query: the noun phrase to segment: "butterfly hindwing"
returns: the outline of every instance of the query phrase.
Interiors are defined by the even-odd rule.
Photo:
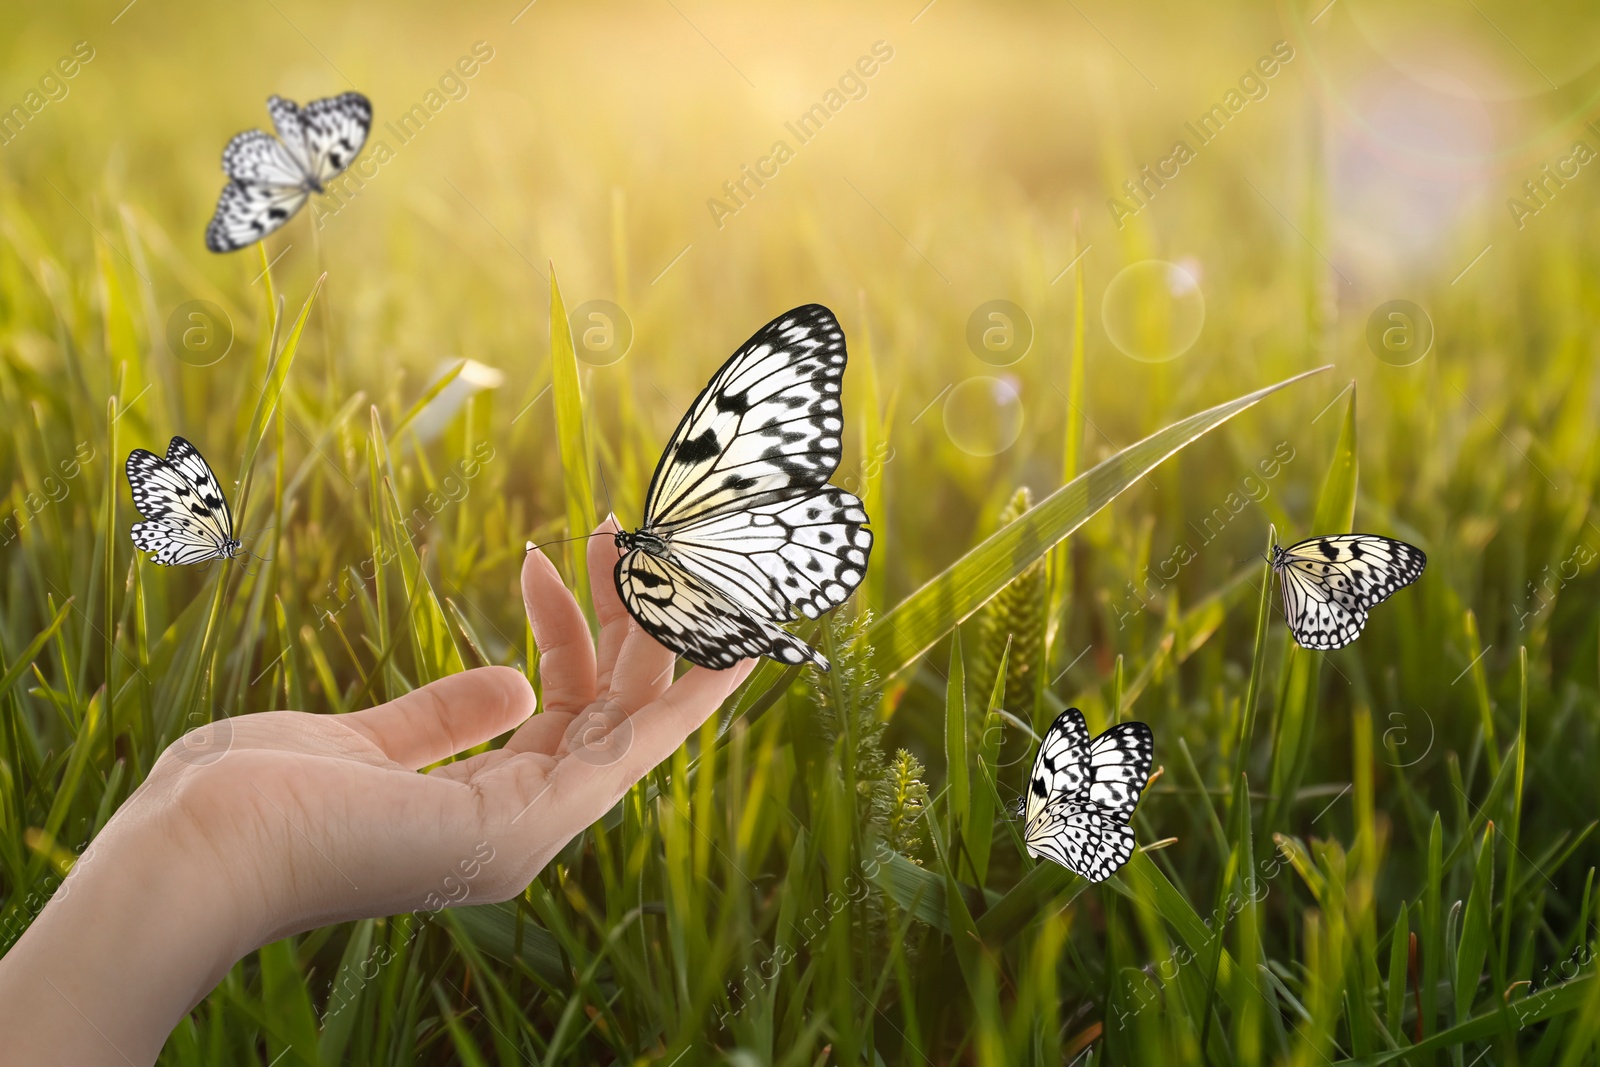
[[[205,240],[208,250],[218,253],[235,251],[257,242],[286,223],[307,200],[309,194],[304,188],[262,185],[233,181],[223,188],[213,217],[206,230]]]
[[[1423,551],[1402,541],[1374,535],[1352,534],[1312,538],[1274,551],[1273,564],[1282,585],[1285,615],[1297,642],[1309,649],[1336,649],[1351,643],[1362,631],[1370,609],[1421,576],[1427,560]]]
[[[836,487],[827,486],[804,496],[720,514],[680,526],[671,536],[679,564],[691,573],[745,607],[768,618],[788,620],[799,614],[813,619],[843,602],[863,578],[873,539],[860,500]]]
[[[1101,882],[1122,867],[1132,856],[1136,841],[1131,825],[1108,818],[1103,811],[1092,805],[1062,803],[1051,806],[1044,816],[1042,832],[1028,836],[1029,850],[1064,866],[1091,882]]]
[[[1122,866],[1133,855],[1134,837],[1129,821],[1148,778],[1153,757],[1153,736],[1147,725],[1138,722],[1120,723],[1091,741],[1085,720],[1077,709],[1069,708],[1054,722],[1042,741],[1024,801],[1025,842],[1029,852],[1062,864],[1090,881],[1101,881]]]
[[[809,660],[826,669],[827,661],[803,642],[769,622],[759,618],[669,560],[635,548],[622,556],[615,567],[615,581],[621,600],[630,613],[658,641],[697,665],[722,670],[746,658],[766,655],[792,665]]]
[[[843,422],[840,395],[847,354],[842,330],[831,310],[814,304],[793,309],[764,326],[727,361],[693,403],[667,445],[646,500],[645,527],[663,529],[688,520],[781,499],[824,484],[840,464]]]

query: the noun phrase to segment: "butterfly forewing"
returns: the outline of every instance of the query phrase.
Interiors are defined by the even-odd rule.
[[[370,102],[361,93],[349,92],[339,96],[312,101],[300,112],[310,172],[320,184],[326,183],[343,171],[360,152],[370,131],[372,116]]]
[[[1082,715],[1076,708],[1069,708],[1060,714],[1047,731],[1035,759],[1025,800],[1024,815],[1028,824],[1055,798],[1076,793],[1082,787],[1090,741],[1089,731]]]
[[[1419,578],[1427,562],[1424,552],[1404,542],[1374,535],[1354,534],[1312,538],[1276,552],[1273,563],[1282,584],[1285,615],[1297,642],[1309,649],[1336,649],[1351,643],[1363,630],[1369,609]]]
[[[1058,862],[1091,881],[1101,881],[1122,866],[1132,855],[1135,839],[1129,821],[1148,778],[1153,755],[1153,736],[1145,723],[1120,723],[1090,742],[1086,724],[1077,709],[1068,709],[1056,720],[1042,742],[1024,803],[1026,847],[1034,854]]]
[[[210,467],[190,442],[177,435],[170,442],[166,457],[167,463],[174,467],[193,488],[204,508],[205,517],[215,523],[215,532],[225,541],[233,539],[231,514],[219,483]]]
[[[646,500],[645,527],[663,530],[685,521],[783,499],[825,483],[840,463],[843,422],[840,396],[846,356],[843,332],[832,312],[819,304],[794,309],[763,327],[725,363],[691,407],[666,447]]]
[[[298,188],[304,181],[304,171],[278,139],[260,129],[244,131],[234,137],[225,148],[223,156],[223,171],[234,181],[257,185]]]
[[[267,107],[278,137],[298,166],[302,180],[312,173],[306,145],[306,139],[301,110],[293,101],[274,95],[267,100]]]

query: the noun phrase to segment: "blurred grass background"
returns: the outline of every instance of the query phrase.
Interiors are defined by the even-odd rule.
[[[866,497],[879,538],[868,583],[821,635],[839,669],[827,678],[763,671],[702,735],[554,862],[517,902],[331,927],[269,946],[242,962],[169,1041],[163,1063],[1595,1063],[1600,994],[1593,970],[1597,628],[1593,179],[1575,144],[1593,149],[1600,18],[1575,4],[1174,5],[603,3],[457,6],[114,2],[0,10],[0,106],[24,108],[0,149],[0,469],[10,520],[0,519],[0,926],[9,945],[166,745],[200,722],[273,707],[347,711],[482,661],[536,668],[515,587],[522,546],[611,508],[633,524],[663,440],[714,367],[773,314],[813,299],[836,309],[849,337],[851,430],[838,480]],[[1151,723],[1161,769],[1135,820],[1144,852],[1101,888],[1026,858],[1003,808],[1020,790],[1037,732],[1070,703],[1098,730],[1123,717]],[[201,245],[229,135],[266,122],[265,96],[315,97],[363,90],[377,113],[364,186],[310,208],[257,251],[215,258]],[[1422,545],[1430,565],[1350,649],[1322,656],[1292,648],[1257,553],[1350,523]],[[181,432],[216,466],[265,565],[167,572],[133,559],[121,458]],[[1144,474],[1163,449],[1122,450],[1188,415],[1330,362]],[[1093,486],[1131,489],[1091,519],[1093,492],[1050,493],[1116,455]],[[734,200],[724,190],[782,142],[791,150],[775,173]],[[1243,102],[1209,144],[1187,130],[1236,88]],[[805,144],[788,128],[834,88],[840,104]],[[1135,198],[1124,186],[1169,163],[1181,138],[1193,153]],[[388,128],[416,105],[430,110],[406,142]],[[81,41],[74,76],[40,84]]]

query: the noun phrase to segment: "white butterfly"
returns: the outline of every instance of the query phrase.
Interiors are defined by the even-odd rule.
[[[764,326],[725,363],[691,406],[668,443],[651,482],[641,529],[615,535],[621,555],[614,572],[619,595],[629,611],[656,639],[695,664],[720,669],[762,654],[793,665],[808,660],[827,671],[827,659],[779,626],[802,616],[813,618],[843,602],[864,577],[872,540],[860,499],[826,483],[840,462],[843,421],[840,392],[847,357],[842,329],[831,310],[814,304],[793,309]]]
[[[313,101],[302,108],[278,96],[269,97],[268,106],[278,137],[256,128],[236,135],[223,150],[222,166],[230,181],[224,188],[205,237],[208,249],[216,253],[231,252],[255,243],[287,222],[314,192],[323,193],[325,185],[345,169],[361,151],[371,127],[372,111],[367,97],[353,92]]]
[[[200,563],[215,559],[231,559],[241,551],[241,543],[233,537],[232,516],[214,473],[192,444],[177,435],[170,442],[165,459],[149,451],[135,448],[128,456],[125,467],[135,507],[148,521],[131,526],[132,540],[138,549],[152,553],[151,560],[160,565]]]
[[[1401,541],[1374,535],[1354,534],[1311,538],[1286,548],[1274,545],[1270,561],[1281,582],[1285,615],[1298,644],[1310,649],[1336,649],[1352,643],[1363,629],[1369,609],[1421,576],[1427,559],[1420,549]]]
[[[1153,756],[1153,735],[1147,724],[1129,721],[1112,727],[1092,741],[1080,710],[1068,707],[1052,724],[1040,745],[1026,794],[1017,806],[1024,819],[1024,843],[1029,854],[1054,861],[1094,883],[1104,880],[1126,863],[1134,851],[1135,837],[1129,822],[1148,779]]]

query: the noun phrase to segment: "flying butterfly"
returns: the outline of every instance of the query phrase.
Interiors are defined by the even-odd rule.
[[[1024,819],[1024,843],[1029,854],[1058,863],[1091,882],[1103,881],[1131,859],[1135,845],[1134,831],[1128,824],[1150,775],[1154,744],[1151,729],[1141,721],[1117,724],[1092,740],[1080,710],[1069,707],[1058,716],[1046,733],[1037,754],[1027,791],[1018,804],[1017,814]]]
[[[614,535],[621,555],[613,572],[617,590],[628,611],[658,641],[697,665],[722,670],[747,657],[767,656],[791,665],[809,661],[825,671],[830,664],[818,651],[780,627],[801,617],[814,618],[843,602],[863,579],[873,539],[861,500],[827,482],[840,463],[842,426],[841,386],[847,358],[843,331],[831,310],[814,303],[787,311],[760,329],[722,366],[692,404],[669,441],[649,487],[641,529]]]
[[[255,243],[285,224],[304,204],[312,192],[319,193],[359,155],[371,128],[372,112],[369,100],[360,93],[350,92],[310,102],[303,108],[274,94],[267,104],[278,137],[255,128],[238,134],[225,146],[221,165],[230,180],[223,190],[205,236],[207,248],[216,253],[232,252]]]
[[[1375,535],[1351,534],[1307,539],[1286,548],[1274,544],[1269,562],[1280,579],[1285,615],[1296,641],[1305,648],[1320,650],[1338,649],[1353,642],[1364,628],[1369,610],[1421,576],[1427,560],[1422,550],[1401,541]]]
[[[234,538],[232,515],[213,471],[192,444],[177,435],[170,442],[165,459],[145,449],[134,449],[128,456],[125,467],[135,507],[148,521],[132,525],[131,538],[138,549],[151,553],[150,560],[161,565],[200,563],[216,559],[232,559],[242,551],[241,542]]]

